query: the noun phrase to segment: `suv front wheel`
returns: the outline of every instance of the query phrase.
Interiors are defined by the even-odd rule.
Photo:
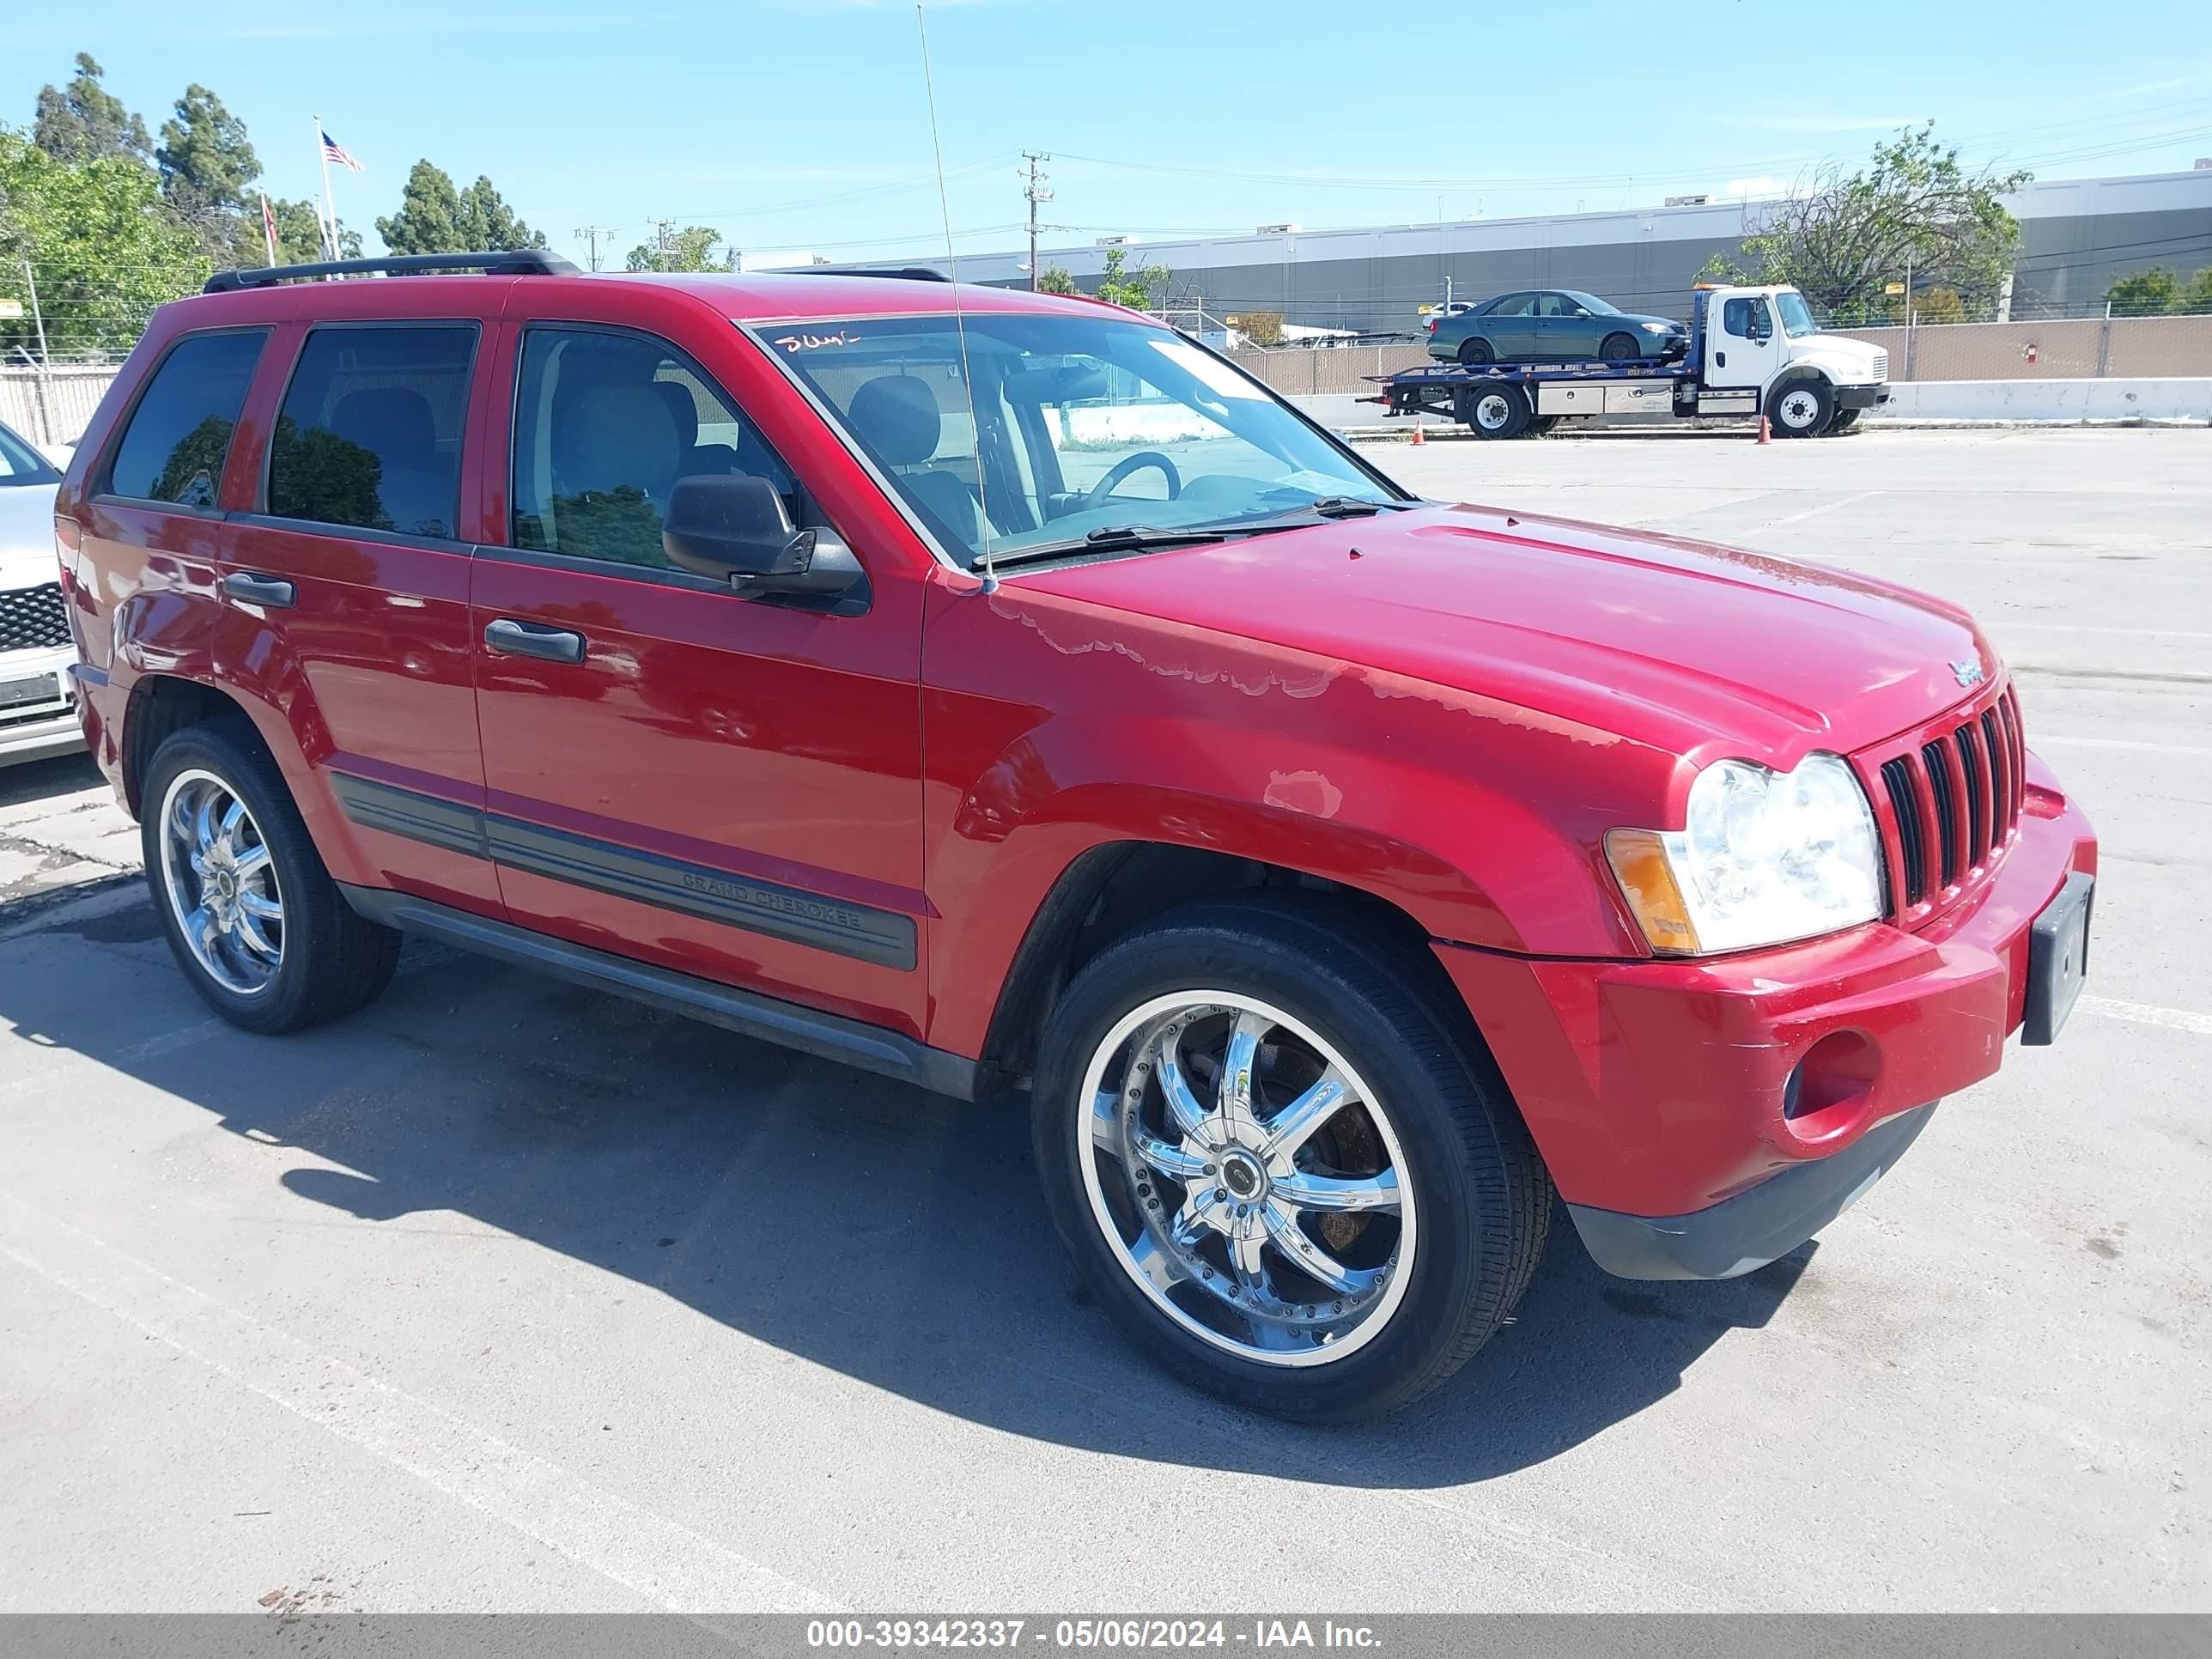
[[[150,763],[141,794],[143,865],[162,927],[178,963],[198,994],[231,1024],[266,1035],[301,1030],[354,1011],[378,996],[393,976],[402,940],[398,933],[362,918],[347,904],[324,866],[272,758],[242,727],[212,723],[177,731],[161,744]]]
[[[1519,1297],[1542,1248],[1549,1212],[1549,1182],[1495,1072],[1418,963],[1352,907],[1237,902],[1197,906],[1127,936],[1083,969],[1048,1022],[1034,1093],[1034,1133],[1048,1205],[1088,1288],[1128,1336],[1182,1379],[1258,1409],[1319,1422],[1360,1419],[1402,1406],[1446,1380],[1496,1331]]]

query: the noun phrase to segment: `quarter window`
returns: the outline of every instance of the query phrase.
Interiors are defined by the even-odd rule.
[[[271,446],[267,511],[278,518],[450,539],[457,535],[460,456],[477,331],[472,325],[434,325],[319,329],[307,337],[280,412]]]
[[[671,489],[678,478],[690,476],[749,474],[766,478],[778,489],[795,522],[802,514],[795,477],[722,392],[672,346],[644,336],[580,329],[533,328],[525,335],[518,386],[513,471],[512,542],[518,547],[657,568],[672,568],[663,550],[660,532]]]
[[[107,492],[122,497],[213,509],[216,506],[232,435],[265,338],[265,330],[188,336],[172,349],[156,369],[126,427],[108,471]]]

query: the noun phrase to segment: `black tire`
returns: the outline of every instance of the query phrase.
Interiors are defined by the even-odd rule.
[[[1844,409],[1837,410],[1826,430],[1831,434],[1837,434],[1850,431],[1856,426],[1863,411],[1856,409]]]
[[[1810,378],[1785,382],[1776,387],[1769,398],[1767,411],[1771,434],[1775,438],[1807,438],[1819,435],[1826,430],[1836,412],[1833,389],[1824,379]]]
[[[1494,354],[1488,342],[1479,337],[1471,337],[1462,341],[1455,353],[1456,360],[1462,366],[1473,367],[1486,365],[1494,361]]]
[[[1630,361],[1642,355],[1639,343],[1634,336],[1627,333],[1608,334],[1601,343],[1599,356],[1601,361],[1613,362]]]
[[[1285,895],[1202,903],[1161,918],[1119,940],[1083,968],[1048,1018],[1033,1093],[1033,1135],[1047,1202],[1085,1286],[1131,1342],[1183,1382],[1264,1412],[1311,1422],[1350,1421],[1397,1409],[1444,1382],[1502,1326],[1523,1291],[1544,1247],[1552,1206],[1551,1184],[1502,1080],[1449,983],[1423,954],[1376,927],[1360,908],[1318,895]],[[1127,1018],[1158,999],[1195,989],[1258,998],[1320,1034],[1386,1105],[1419,1216],[1418,1244],[1397,1304],[1339,1359],[1292,1365],[1247,1358],[1194,1335],[1140,1290],[1094,1211],[1081,1159],[1105,1158],[1093,1151],[1091,1103],[1081,1098],[1094,1055]]]
[[[1519,437],[1529,423],[1532,411],[1524,389],[1510,380],[1484,380],[1459,392],[1455,412],[1473,434],[1486,440],[1508,440]]]
[[[351,1013],[379,996],[393,977],[403,940],[399,933],[362,917],[349,906],[328,873],[274,761],[249,726],[228,721],[185,727],[162,742],[148,767],[141,793],[141,835],[146,875],[158,918],[180,968],[197,993],[227,1021],[259,1034],[297,1031]],[[243,805],[267,850],[282,905],[281,956],[266,983],[247,994],[224,985],[199,961],[185,938],[179,900],[173,903],[162,824],[173,784],[186,773],[209,774]]]

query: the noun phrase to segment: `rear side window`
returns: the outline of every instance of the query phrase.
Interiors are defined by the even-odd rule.
[[[267,512],[285,519],[441,538],[457,536],[459,472],[470,379],[478,334],[474,325],[428,325],[320,329],[308,335],[280,411],[271,446]]]
[[[215,508],[231,438],[267,333],[264,330],[186,337],[168,352],[154,374],[130,419],[109,468],[106,491],[117,496],[206,508]]]

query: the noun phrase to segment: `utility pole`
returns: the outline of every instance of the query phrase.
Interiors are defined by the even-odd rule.
[[[599,239],[604,235],[611,236],[611,233],[607,228],[592,225],[576,228],[572,234],[575,238],[587,240],[589,250],[589,267],[594,273],[600,270]]]
[[[1040,205],[1053,199],[1053,192],[1041,170],[1041,164],[1051,158],[1048,153],[1023,152],[1027,168],[1024,194],[1028,203],[1029,289],[1032,293],[1038,290],[1039,267],[1038,235],[1039,229],[1038,210]]]

